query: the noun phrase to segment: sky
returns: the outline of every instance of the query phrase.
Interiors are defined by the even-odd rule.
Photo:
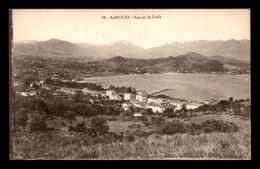
[[[108,44],[120,40],[124,40],[129,41],[136,45],[147,48],[163,45],[163,44],[177,41],[181,42],[199,40],[225,40],[234,39],[239,40],[246,39],[250,39],[250,9],[13,9],[13,41],[18,42],[26,40],[30,40],[43,41],[51,39],[57,39],[64,40],[75,43],[86,43],[98,45]],[[111,19],[110,16],[123,16],[129,16],[129,19]],[[135,15],[140,17],[145,15],[146,19],[134,19]],[[107,17],[110,19],[102,19],[102,15]],[[150,19],[146,17],[150,16]]]

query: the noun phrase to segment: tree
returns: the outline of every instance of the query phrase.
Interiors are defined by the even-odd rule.
[[[129,108],[130,112],[133,113],[135,112],[135,108],[132,104]]]
[[[165,116],[170,117],[174,117],[175,116],[174,112],[174,108],[173,107],[169,107],[165,109],[163,113]]]
[[[108,88],[111,90],[115,90],[115,86],[113,85],[112,85]]]
[[[81,91],[77,91],[75,97],[75,102],[78,103],[82,102],[83,98],[83,92]]]
[[[147,114],[152,115],[153,114],[153,110],[151,108],[147,108],[146,111]]]
[[[229,100],[231,102],[233,102],[233,97],[230,97]]]
[[[109,126],[107,125],[105,120],[103,119],[101,119],[97,117],[92,117],[90,123],[91,121],[90,130],[91,128],[91,132],[90,134],[95,136],[104,134],[108,132],[109,128]]]

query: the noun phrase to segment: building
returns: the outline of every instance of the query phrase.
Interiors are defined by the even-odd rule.
[[[129,108],[130,107],[134,104],[130,102],[126,102],[122,104],[122,107],[126,112]]]
[[[73,78],[72,81],[73,82],[77,82],[79,80],[77,78]]]
[[[137,91],[137,94],[140,95],[147,95],[147,92],[145,91]]]
[[[17,82],[13,82],[13,86],[18,86],[21,85]]]
[[[147,101],[149,104],[152,103],[156,104],[160,104],[161,102],[159,98],[151,97],[147,99]]]
[[[74,89],[66,88],[62,88],[59,90],[68,94],[76,94],[75,90]]]
[[[149,103],[148,108],[151,108],[155,114],[155,112],[162,113],[163,113],[163,112],[165,109],[165,107],[163,107],[157,104],[150,104]]]
[[[34,84],[35,83],[30,83],[30,88],[32,88]]]
[[[134,113],[134,117],[142,117],[142,114],[140,113]]]
[[[25,96],[34,96],[38,93],[35,91],[25,91],[20,93],[22,94],[20,95]]]
[[[132,93],[125,93],[124,96],[124,100],[131,100],[135,99],[135,95]]]
[[[195,109],[199,107],[200,106],[202,105],[196,104],[186,104],[186,108],[189,109]]]
[[[145,102],[136,101],[138,102],[133,102],[133,106],[138,107],[145,109],[147,108],[147,103]]]
[[[140,101],[141,102],[146,102],[147,100],[147,95],[145,94],[138,94],[137,96],[136,94],[136,99]]]
[[[112,98],[114,94],[115,95],[116,95],[116,91],[114,90],[106,90],[106,95],[110,97],[108,98]]]
[[[28,92],[21,92],[21,95],[24,96],[30,96],[30,93]]]
[[[112,100],[121,100],[122,98],[118,95],[113,95],[109,98]]]
[[[85,96],[87,93],[89,93],[89,89],[87,88],[83,88],[82,91]]]

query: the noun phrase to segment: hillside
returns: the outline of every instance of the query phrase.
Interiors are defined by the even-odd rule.
[[[192,51],[207,56],[211,57],[216,56],[223,56],[232,59],[248,61],[250,60],[250,40],[244,40],[212,41],[203,40],[186,42],[179,42],[167,43],[161,46],[145,49],[141,47],[137,46],[130,42],[126,41],[117,41],[109,44],[101,45],[96,45],[84,43],[72,43],[67,41],[63,41],[55,39],[50,39],[52,40],[38,42],[36,41],[23,41],[25,42],[14,43],[14,49],[13,51],[15,55],[32,55],[51,56],[56,55],[60,57],[75,57],[82,58],[90,60],[102,60],[112,58],[115,56],[121,56],[127,58],[132,58],[153,59],[164,58],[170,56],[174,57],[185,54]]]
[[[89,62],[87,66],[93,67],[94,63],[96,65],[94,67],[100,71],[118,72],[127,73],[127,74],[132,73],[152,73],[173,72],[194,72],[192,73],[199,72],[229,72],[227,65],[233,65],[234,68],[239,70],[242,68],[248,70],[251,65],[245,62],[234,60],[229,60],[228,58],[222,57],[219,60],[215,59],[210,59],[210,58],[200,54],[192,52],[191,52],[175,57],[170,56],[170,57],[155,59],[140,59],[126,58],[119,56],[106,60],[93,62]]]
[[[30,55],[45,56],[66,57],[77,57],[89,59],[93,59],[93,55],[96,59],[96,55],[97,51],[93,49],[88,48],[88,49],[72,43],[55,39],[50,39],[52,40],[38,42],[28,43],[14,43],[14,46],[13,51],[14,55]]]

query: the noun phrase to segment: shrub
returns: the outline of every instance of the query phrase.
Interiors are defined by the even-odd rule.
[[[174,112],[174,108],[172,107],[168,107],[170,108],[166,108],[163,113],[165,117],[166,116],[170,118],[175,117],[176,116]]]
[[[159,133],[164,134],[168,134],[170,135],[178,133],[186,133],[190,131],[190,126],[183,123],[178,120],[174,120],[170,122],[168,122],[162,125],[159,129]]]
[[[225,122],[222,120],[218,120],[210,119],[212,120],[207,120],[201,123],[202,124],[192,123],[190,126],[183,123],[178,120],[173,120],[175,121],[168,122],[160,126],[157,132],[161,134],[166,134],[170,135],[178,133],[191,133],[192,135],[196,135],[201,133],[202,132],[206,133],[217,132],[222,132],[226,133],[231,132],[236,132],[240,129],[239,128],[235,123],[231,122]]]
[[[86,132],[87,130],[87,128],[85,126],[85,121],[81,121],[83,122],[80,122],[74,127],[70,125],[68,129],[68,130],[76,132]]]
[[[91,118],[91,119],[90,123],[91,121],[90,129],[88,131],[90,135],[92,135],[97,136],[98,134],[101,135],[107,133],[109,129],[109,126],[107,125],[105,120],[103,119],[97,118],[99,117],[93,117],[95,118]]]
[[[151,108],[147,108],[149,109],[146,109],[146,113],[149,115],[153,115],[153,110]]]
[[[29,118],[28,119],[28,114],[30,111],[30,110],[23,108],[22,108],[18,111],[17,111],[14,118],[15,118],[14,122],[14,126],[16,127],[23,126],[21,127],[25,128],[27,123],[26,123]]]
[[[228,122],[224,122],[223,120],[219,120],[211,119],[212,120],[208,120],[201,123],[201,127],[203,131],[207,133],[212,132],[234,132],[238,131],[239,128],[238,127],[235,123],[231,122],[230,123]]]
[[[158,117],[153,116],[151,119],[152,123],[153,123],[158,126],[162,124],[164,122],[164,118],[160,116]]]
[[[45,120],[41,120],[43,121],[35,121],[30,124],[30,132],[47,132],[53,130],[53,128],[48,128],[45,122]]]

